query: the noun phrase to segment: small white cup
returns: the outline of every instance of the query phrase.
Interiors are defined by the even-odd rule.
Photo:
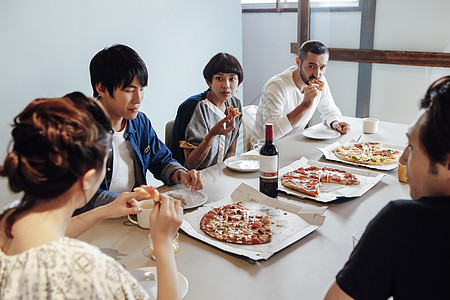
[[[363,121],[363,132],[371,134],[372,133],[376,133],[378,129],[379,119],[375,118],[364,118]]]
[[[142,210],[141,212],[137,214],[137,221],[133,220],[128,214],[128,217],[129,221],[137,225],[142,228],[147,229],[151,228],[150,227],[150,216],[154,206],[154,201],[152,200],[144,200],[137,203]]]

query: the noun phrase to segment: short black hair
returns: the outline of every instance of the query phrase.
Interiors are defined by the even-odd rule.
[[[221,52],[212,57],[205,67],[203,71],[203,75],[206,80],[211,83],[212,82],[212,78],[215,74],[222,73],[232,73],[238,76],[239,85],[243,80],[243,70],[238,60],[232,55],[227,53]]]
[[[308,52],[319,55],[325,54],[329,54],[329,52],[326,46],[321,42],[317,40],[311,40],[304,42],[301,46],[298,52],[298,56],[302,62],[303,61],[304,61]]]
[[[148,73],[146,65],[136,51],[125,45],[117,44],[110,47],[105,48],[96,54],[92,59],[90,63],[90,71],[91,83],[93,90],[93,96],[98,97],[99,95],[96,89],[96,85],[100,83],[105,87],[112,97],[115,89],[128,86],[137,76],[140,84],[145,87],[148,82]]]
[[[420,107],[426,110],[425,117],[419,130],[419,139],[430,160],[430,163],[432,167],[437,163],[444,163],[450,153],[450,76],[445,76],[435,81],[428,89],[424,97],[420,102]]]

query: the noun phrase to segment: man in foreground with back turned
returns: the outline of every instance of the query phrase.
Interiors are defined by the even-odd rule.
[[[326,70],[329,57],[329,52],[325,45],[319,41],[312,40],[302,44],[296,57],[296,65],[290,67],[281,73],[276,75],[267,81],[263,88],[256,116],[254,128],[254,136],[252,140],[252,145],[259,139],[264,139],[264,124],[269,123],[274,123],[274,136],[275,140],[279,139],[287,135],[297,134],[302,132],[312,117],[316,109],[321,113],[321,117],[324,123],[331,128],[341,133],[346,133],[350,128],[349,124],[342,121],[342,116],[341,112],[334,102],[328,83],[324,75]]]
[[[400,160],[401,163],[407,165],[407,176],[412,200],[401,200],[393,201],[386,205],[368,225],[361,239],[351,254],[349,260],[338,274],[324,299],[386,299],[392,296],[396,299],[447,299],[450,279],[450,218],[446,215],[450,210],[450,75],[438,80],[431,85],[421,103],[421,111],[417,119],[408,130],[407,134],[409,142]]]

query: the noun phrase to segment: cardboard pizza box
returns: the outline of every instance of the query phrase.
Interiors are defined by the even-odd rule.
[[[366,169],[346,166],[331,163],[319,162],[302,157],[302,158],[279,170],[279,177],[278,190],[297,197],[309,199],[325,203],[345,198],[353,198],[361,196],[377,184],[386,174],[386,172],[374,171]],[[354,174],[361,183],[357,185],[345,185],[334,183],[322,183],[319,195],[315,197],[286,187],[281,184],[281,179],[284,174],[295,170],[301,167],[306,168],[310,166],[325,167],[340,169]]]
[[[242,183],[230,196],[215,202],[203,206],[192,212],[185,214],[181,228],[187,234],[221,250],[235,254],[245,256],[254,260],[266,260],[274,254],[304,237],[314,231],[322,225],[325,219],[322,215],[327,208],[326,206],[318,207],[310,207],[282,202],[277,199],[269,197],[256,190],[248,185]],[[269,215],[272,220],[272,240],[270,243],[257,245],[245,245],[222,242],[207,235],[200,228],[200,221],[205,214],[212,209],[229,204],[235,202],[244,202],[247,207],[259,215]]]

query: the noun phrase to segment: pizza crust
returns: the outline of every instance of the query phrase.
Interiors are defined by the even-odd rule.
[[[179,146],[180,148],[193,149],[194,147],[193,145],[183,140],[184,141],[179,141]]]

